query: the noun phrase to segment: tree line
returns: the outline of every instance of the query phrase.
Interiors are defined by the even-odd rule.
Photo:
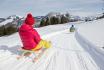
[[[68,13],[60,15],[56,15],[49,17],[51,16],[46,16],[43,18],[42,19],[40,22],[40,26],[44,26],[49,25],[59,24],[68,23],[70,20],[70,14]]]

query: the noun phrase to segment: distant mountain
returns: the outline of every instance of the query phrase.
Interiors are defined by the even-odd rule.
[[[23,18],[23,17],[16,15],[10,15],[12,16],[8,16],[7,19],[16,19]]]
[[[90,16],[83,17],[85,21],[91,21],[104,18],[104,13],[99,13],[101,14],[97,14]]]
[[[46,16],[37,16],[35,17],[34,17],[37,22],[41,20],[41,19],[45,17]]]
[[[0,24],[0,36],[3,36],[12,34],[16,32],[17,32],[17,30],[19,26],[19,22],[22,18],[21,17],[16,15],[11,15],[13,16],[10,16],[6,18],[5,17],[5,21],[2,21]],[[2,20],[4,20],[3,18]],[[22,21],[21,20],[21,22],[22,22]]]
[[[5,21],[2,21],[0,24],[0,26],[5,25],[13,21],[13,19],[5,19]]]
[[[0,18],[0,23],[6,20],[5,18]]]
[[[77,16],[75,16],[71,15],[70,18],[70,22],[73,22],[82,20],[81,17]]]

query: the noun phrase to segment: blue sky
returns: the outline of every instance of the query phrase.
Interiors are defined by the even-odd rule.
[[[0,0],[0,17],[7,17],[7,16],[16,14],[18,15],[25,16],[28,12],[32,12],[34,16],[38,16],[45,15],[50,12],[60,12],[62,13],[69,12],[69,13],[81,16],[84,16],[98,13],[102,12],[103,4],[102,0]]]

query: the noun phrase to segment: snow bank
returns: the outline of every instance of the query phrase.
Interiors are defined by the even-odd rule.
[[[81,32],[76,31],[75,36],[80,45],[86,50],[84,51],[87,51],[94,60],[98,66],[99,66],[101,70],[104,70],[104,58],[103,60],[104,56],[104,53],[101,49],[96,46],[97,45],[91,44],[93,43],[88,40],[90,39],[86,40],[88,39],[79,33]]]
[[[93,21],[82,23],[84,24],[78,25],[78,33],[79,33],[83,36],[87,38],[85,39],[87,39],[91,42],[98,47],[104,47],[104,30],[103,32],[104,28],[104,19],[101,19]]]

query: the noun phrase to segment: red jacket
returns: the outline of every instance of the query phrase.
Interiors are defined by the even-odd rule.
[[[23,44],[23,47],[21,48],[28,50],[30,50],[36,47],[40,41],[41,40],[40,36],[36,30],[34,29],[33,29],[32,25],[34,24],[33,21],[34,23],[34,18],[29,19],[29,17],[28,15],[25,21],[21,27],[19,29],[19,34]],[[32,18],[32,15],[31,16]]]

